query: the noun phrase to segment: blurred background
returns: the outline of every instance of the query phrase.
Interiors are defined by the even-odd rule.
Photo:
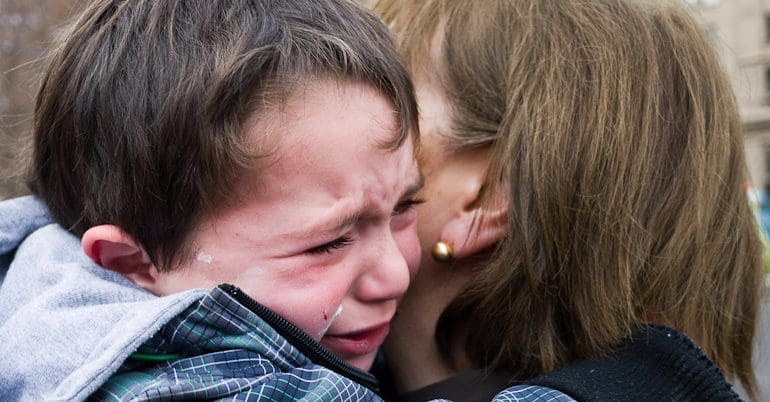
[[[755,191],[754,200],[769,211],[770,207],[766,194],[770,188],[770,0],[681,0],[690,7],[704,27],[721,57],[726,70],[731,77],[740,105],[745,131],[745,142],[752,184],[747,183],[747,190]],[[0,0],[0,177],[0,199],[26,193],[20,182],[20,151],[14,145],[24,141],[31,128],[31,113],[40,76],[40,57],[77,7],[84,0]],[[371,6],[376,0],[358,0],[362,5]],[[770,211],[763,220],[770,229]]]
[[[25,193],[27,189],[22,185],[23,163],[23,154],[20,149],[31,129],[32,111],[40,74],[41,63],[37,61],[72,13],[76,0],[0,0],[0,200]]]

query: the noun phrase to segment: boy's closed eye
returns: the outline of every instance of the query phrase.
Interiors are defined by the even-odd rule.
[[[320,254],[331,253],[337,250],[343,249],[353,243],[354,239],[349,235],[343,235],[331,241],[309,249],[305,252],[308,254]],[[391,215],[394,217],[398,217],[413,211],[416,206],[425,202],[424,200],[416,198],[409,198],[399,203],[394,209]]]
[[[353,243],[354,241],[350,236],[344,235],[332,241],[312,248],[306,251],[306,253],[311,254],[318,254],[331,253],[336,250],[345,248],[347,246]]]
[[[409,212],[414,209],[417,205],[424,204],[425,200],[418,198],[412,198],[405,200],[398,204],[394,209],[391,216],[397,216]]]

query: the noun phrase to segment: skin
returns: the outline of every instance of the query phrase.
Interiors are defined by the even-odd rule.
[[[419,271],[401,303],[385,348],[391,367],[398,367],[393,374],[396,387],[400,392],[408,392],[445,379],[473,368],[459,347],[454,355],[458,357],[458,364],[453,366],[441,357],[435,339],[436,324],[443,310],[462,289],[481,262],[483,251],[496,242],[504,229],[497,225],[501,211],[480,210],[476,204],[489,156],[487,149],[450,153],[444,135],[449,129],[449,107],[438,84],[428,74],[419,74],[415,82],[420,110],[421,144],[419,158],[426,184],[420,195],[427,201],[418,207],[418,231],[423,252]],[[430,250],[439,239],[448,243],[454,248],[454,260],[441,263],[432,259]],[[497,216],[497,220],[492,219],[474,236],[469,236],[473,218],[476,214],[485,214],[489,217]]]
[[[210,288],[222,283],[233,283],[256,300],[284,317],[350,364],[365,370],[370,368],[378,348],[387,334],[399,300],[419,266],[420,250],[416,230],[415,193],[420,189],[422,180],[414,158],[411,138],[395,151],[383,149],[381,144],[395,137],[397,128],[392,105],[371,87],[360,84],[321,81],[315,83],[296,93],[286,102],[260,114],[247,122],[246,131],[255,144],[257,136],[267,135],[275,144],[274,160],[257,173],[245,173],[236,185],[235,200],[203,221],[191,237],[198,250],[198,256],[172,272],[160,272],[152,266],[123,274],[159,296],[196,288]],[[102,252],[122,239],[110,239],[92,229],[83,238],[85,252],[107,267],[119,265]]]

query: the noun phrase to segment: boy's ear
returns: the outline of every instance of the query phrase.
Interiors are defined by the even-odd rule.
[[[81,239],[82,248],[86,255],[96,263],[109,270],[122,274],[136,284],[152,292],[155,287],[158,277],[158,271],[141,245],[119,227],[114,225],[100,225],[88,229],[83,235]]]
[[[472,256],[494,246],[505,234],[508,229],[507,221],[508,209],[507,199],[497,202],[493,205],[480,205],[479,199],[481,194],[483,175],[478,175],[473,178],[467,178],[474,181],[466,184],[463,196],[463,207],[457,214],[444,225],[441,234],[441,240],[450,244],[453,250],[453,258],[463,258]],[[494,197],[500,199],[504,197]]]

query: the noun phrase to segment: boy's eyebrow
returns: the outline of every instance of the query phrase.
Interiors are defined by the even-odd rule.
[[[354,225],[361,217],[363,213],[363,208],[359,208],[357,211],[335,220],[337,223],[332,226],[329,230],[323,230],[319,232],[333,233],[337,233],[350,226]]]
[[[300,235],[301,238],[311,238],[324,233],[337,233],[348,227],[353,225],[360,220],[363,214],[363,208],[359,208],[354,212],[334,219],[331,224],[322,224],[316,227],[303,231]],[[416,180],[403,194],[399,199],[402,200],[412,197],[423,188],[425,181],[422,172],[420,171]]]
[[[358,208],[355,212],[334,219],[328,222],[324,222],[314,227],[309,228],[298,233],[296,237],[300,239],[311,239],[323,234],[332,233],[336,233],[342,231],[343,229],[352,225],[360,219],[362,215],[362,208]],[[294,238],[294,235],[290,236]]]

